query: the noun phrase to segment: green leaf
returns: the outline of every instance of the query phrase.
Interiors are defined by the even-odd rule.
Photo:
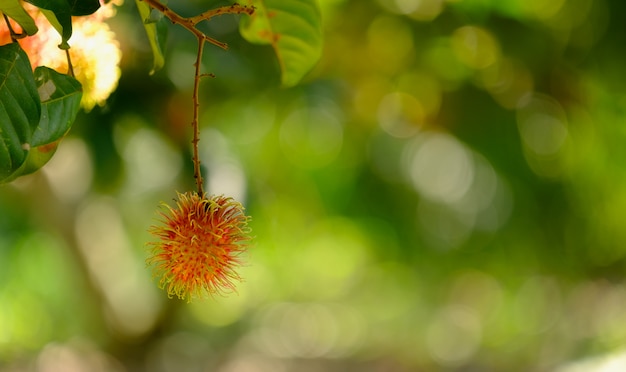
[[[59,32],[58,25],[62,26],[62,32],[60,32],[62,39],[62,43],[58,46],[62,49],[69,49],[68,41],[72,34],[71,8],[67,0],[25,0],[28,2],[42,9],[48,10],[52,12],[44,12],[44,15]]]
[[[47,67],[37,67],[34,76],[41,102],[41,115],[39,123],[33,133],[29,151],[26,161],[22,167],[12,174],[9,180],[37,171],[51,159],[57,148],[60,141],[70,128],[73,123],[80,108],[80,103],[82,96],[82,88],[79,82],[72,77],[57,72]]]
[[[40,8],[39,11],[45,16],[48,21],[55,29],[59,34],[59,35],[63,35],[63,27],[59,22],[56,16],[52,11]]]
[[[320,58],[322,50],[322,35],[321,14],[316,0],[248,0],[249,4],[257,8],[252,16],[242,18],[240,25],[240,31],[243,37],[250,42],[258,44],[269,44],[274,48],[281,70],[281,81],[284,86],[294,86],[310,71]]]
[[[72,16],[84,16],[92,14],[100,8],[100,0],[68,0]]]
[[[30,174],[38,170],[50,160],[56,151],[60,140],[58,140],[52,143],[33,148],[29,151],[27,158],[23,165],[7,179],[2,182],[9,182],[21,176]]]
[[[64,136],[70,128],[75,119],[80,107],[80,103],[82,96],[82,88],[80,83],[73,77],[59,73],[47,67],[37,67],[34,73],[35,80],[41,101],[41,116],[39,124],[33,133],[31,144],[31,148],[51,144]]]
[[[165,27],[158,27],[163,24],[161,20],[155,21],[151,19],[151,8],[147,3],[141,0],[135,0],[140,16],[148,37],[149,43],[153,53],[153,67],[150,73],[151,75],[163,67],[165,62],[163,52],[162,43],[164,42],[166,29]]]
[[[38,29],[33,19],[25,10],[21,5],[19,0],[0,0],[0,11],[18,23],[28,35],[32,35],[36,33]]]
[[[21,167],[25,163],[33,132],[39,123],[41,114],[41,105],[31,66],[27,56],[17,43],[0,46],[0,183]]]

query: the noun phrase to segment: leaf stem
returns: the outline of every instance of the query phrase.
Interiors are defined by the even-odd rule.
[[[65,49],[68,66],[68,75],[72,77],[75,77],[75,75],[72,62],[71,59],[69,49]]]
[[[3,14],[4,19],[9,30],[10,36],[13,43],[17,42],[17,39],[25,38],[24,37],[28,35],[24,32],[20,33],[16,33],[13,29],[8,18],[6,14]]]

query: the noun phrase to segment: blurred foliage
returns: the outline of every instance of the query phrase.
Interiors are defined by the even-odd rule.
[[[149,76],[153,56],[132,2],[127,1],[110,21],[123,49],[122,79],[106,107],[80,114],[69,135],[43,170],[0,188],[0,370],[149,371],[599,371],[609,358],[623,356],[626,339],[626,230],[623,225],[626,197],[623,67],[625,34],[621,26],[624,2],[604,0],[456,0],[321,0],[325,45],[321,61],[300,86],[280,89],[280,70],[270,47],[247,44],[239,35],[237,17],[220,17],[203,26],[209,34],[230,44],[230,50],[206,49],[203,69],[217,75],[201,84],[201,152],[208,192],[234,196],[247,206],[256,240],[246,259],[238,294],[189,304],[165,298],[145,270],[145,244],[157,204],[193,187],[190,147],[191,92],[196,42],[185,30],[170,27],[163,70]],[[194,14],[223,3],[194,0],[180,4],[180,14]]]

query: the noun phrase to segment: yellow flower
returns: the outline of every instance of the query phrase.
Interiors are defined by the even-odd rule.
[[[152,247],[152,256],[147,259],[148,265],[153,266],[155,276],[160,277],[159,286],[167,290],[168,296],[175,296],[190,301],[205,294],[221,294],[235,291],[234,282],[242,280],[235,269],[241,265],[240,254],[245,251],[250,240],[248,222],[250,217],[246,216],[242,205],[231,198],[220,196],[202,197],[195,192],[182,194],[178,193],[177,209],[171,208],[168,204],[163,204],[167,213],[159,212],[163,218],[160,225],[152,226],[149,231],[161,240],[149,243]]]
[[[73,34],[69,41],[71,46],[70,55],[76,79],[82,84],[83,94],[81,105],[85,110],[89,111],[96,105],[103,106],[110,95],[117,87],[121,72],[119,65],[121,58],[121,50],[113,32],[109,28],[108,24],[100,20],[87,17],[74,18],[73,25]],[[39,63],[59,71],[67,71],[67,60],[64,52],[57,48],[58,43],[48,43],[48,53],[42,54]],[[40,32],[45,31],[40,28]],[[57,32],[53,28],[52,32]]]

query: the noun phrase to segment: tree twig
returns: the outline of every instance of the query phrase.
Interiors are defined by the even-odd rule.
[[[183,17],[178,14],[157,0],[142,0],[144,1],[153,8],[159,11],[174,24],[179,24],[200,39],[202,39],[225,50],[228,48],[227,44],[219,41],[206,35],[201,31],[196,28],[196,24],[204,20],[209,20],[213,17],[225,14],[240,14],[244,13],[250,15],[254,12],[254,7],[243,6],[238,4],[234,4],[229,6],[225,6],[205,12],[193,17]]]
[[[193,116],[191,125],[193,129],[193,137],[192,141],[194,172],[198,194],[204,198],[203,179],[201,173],[198,143],[199,143],[199,85],[201,77],[208,76],[214,76],[211,74],[201,74],[201,65],[204,46],[204,42],[208,42],[221,48],[226,50],[228,47],[226,43],[221,42],[206,35],[195,26],[200,22],[224,14],[240,14],[244,13],[250,15],[254,12],[254,7],[243,6],[238,4],[229,5],[210,10],[193,17],[182,17],[157,0],[143,0],[151,7],[159,11],[174,24],[179,24],[190,32],[195,35],[198,41],[198,49],[195,65],[195,70],[193,92]]]
[[[243,6],[235,3],[235,4],[229,6],[225,6],[210,10],[193,17],[188,18],[194,25],[204,20],[209,20],[214,17],[225,14],[240,14],[244,13],[250,15],[254,14],[255,7]]]
[[[199,154],[198,144],[199,140],[199,85],[201,76],[200,73],[201,63],[205,39],[198,37],[198,48],[195,66],[195,71],[193,91],[193,117],[192,121],[193,135],[192,143],[193,151],[194,177],[196,182],[198,194],[202,197],[204,196],[203,183],[203,179],[201,174]]]

